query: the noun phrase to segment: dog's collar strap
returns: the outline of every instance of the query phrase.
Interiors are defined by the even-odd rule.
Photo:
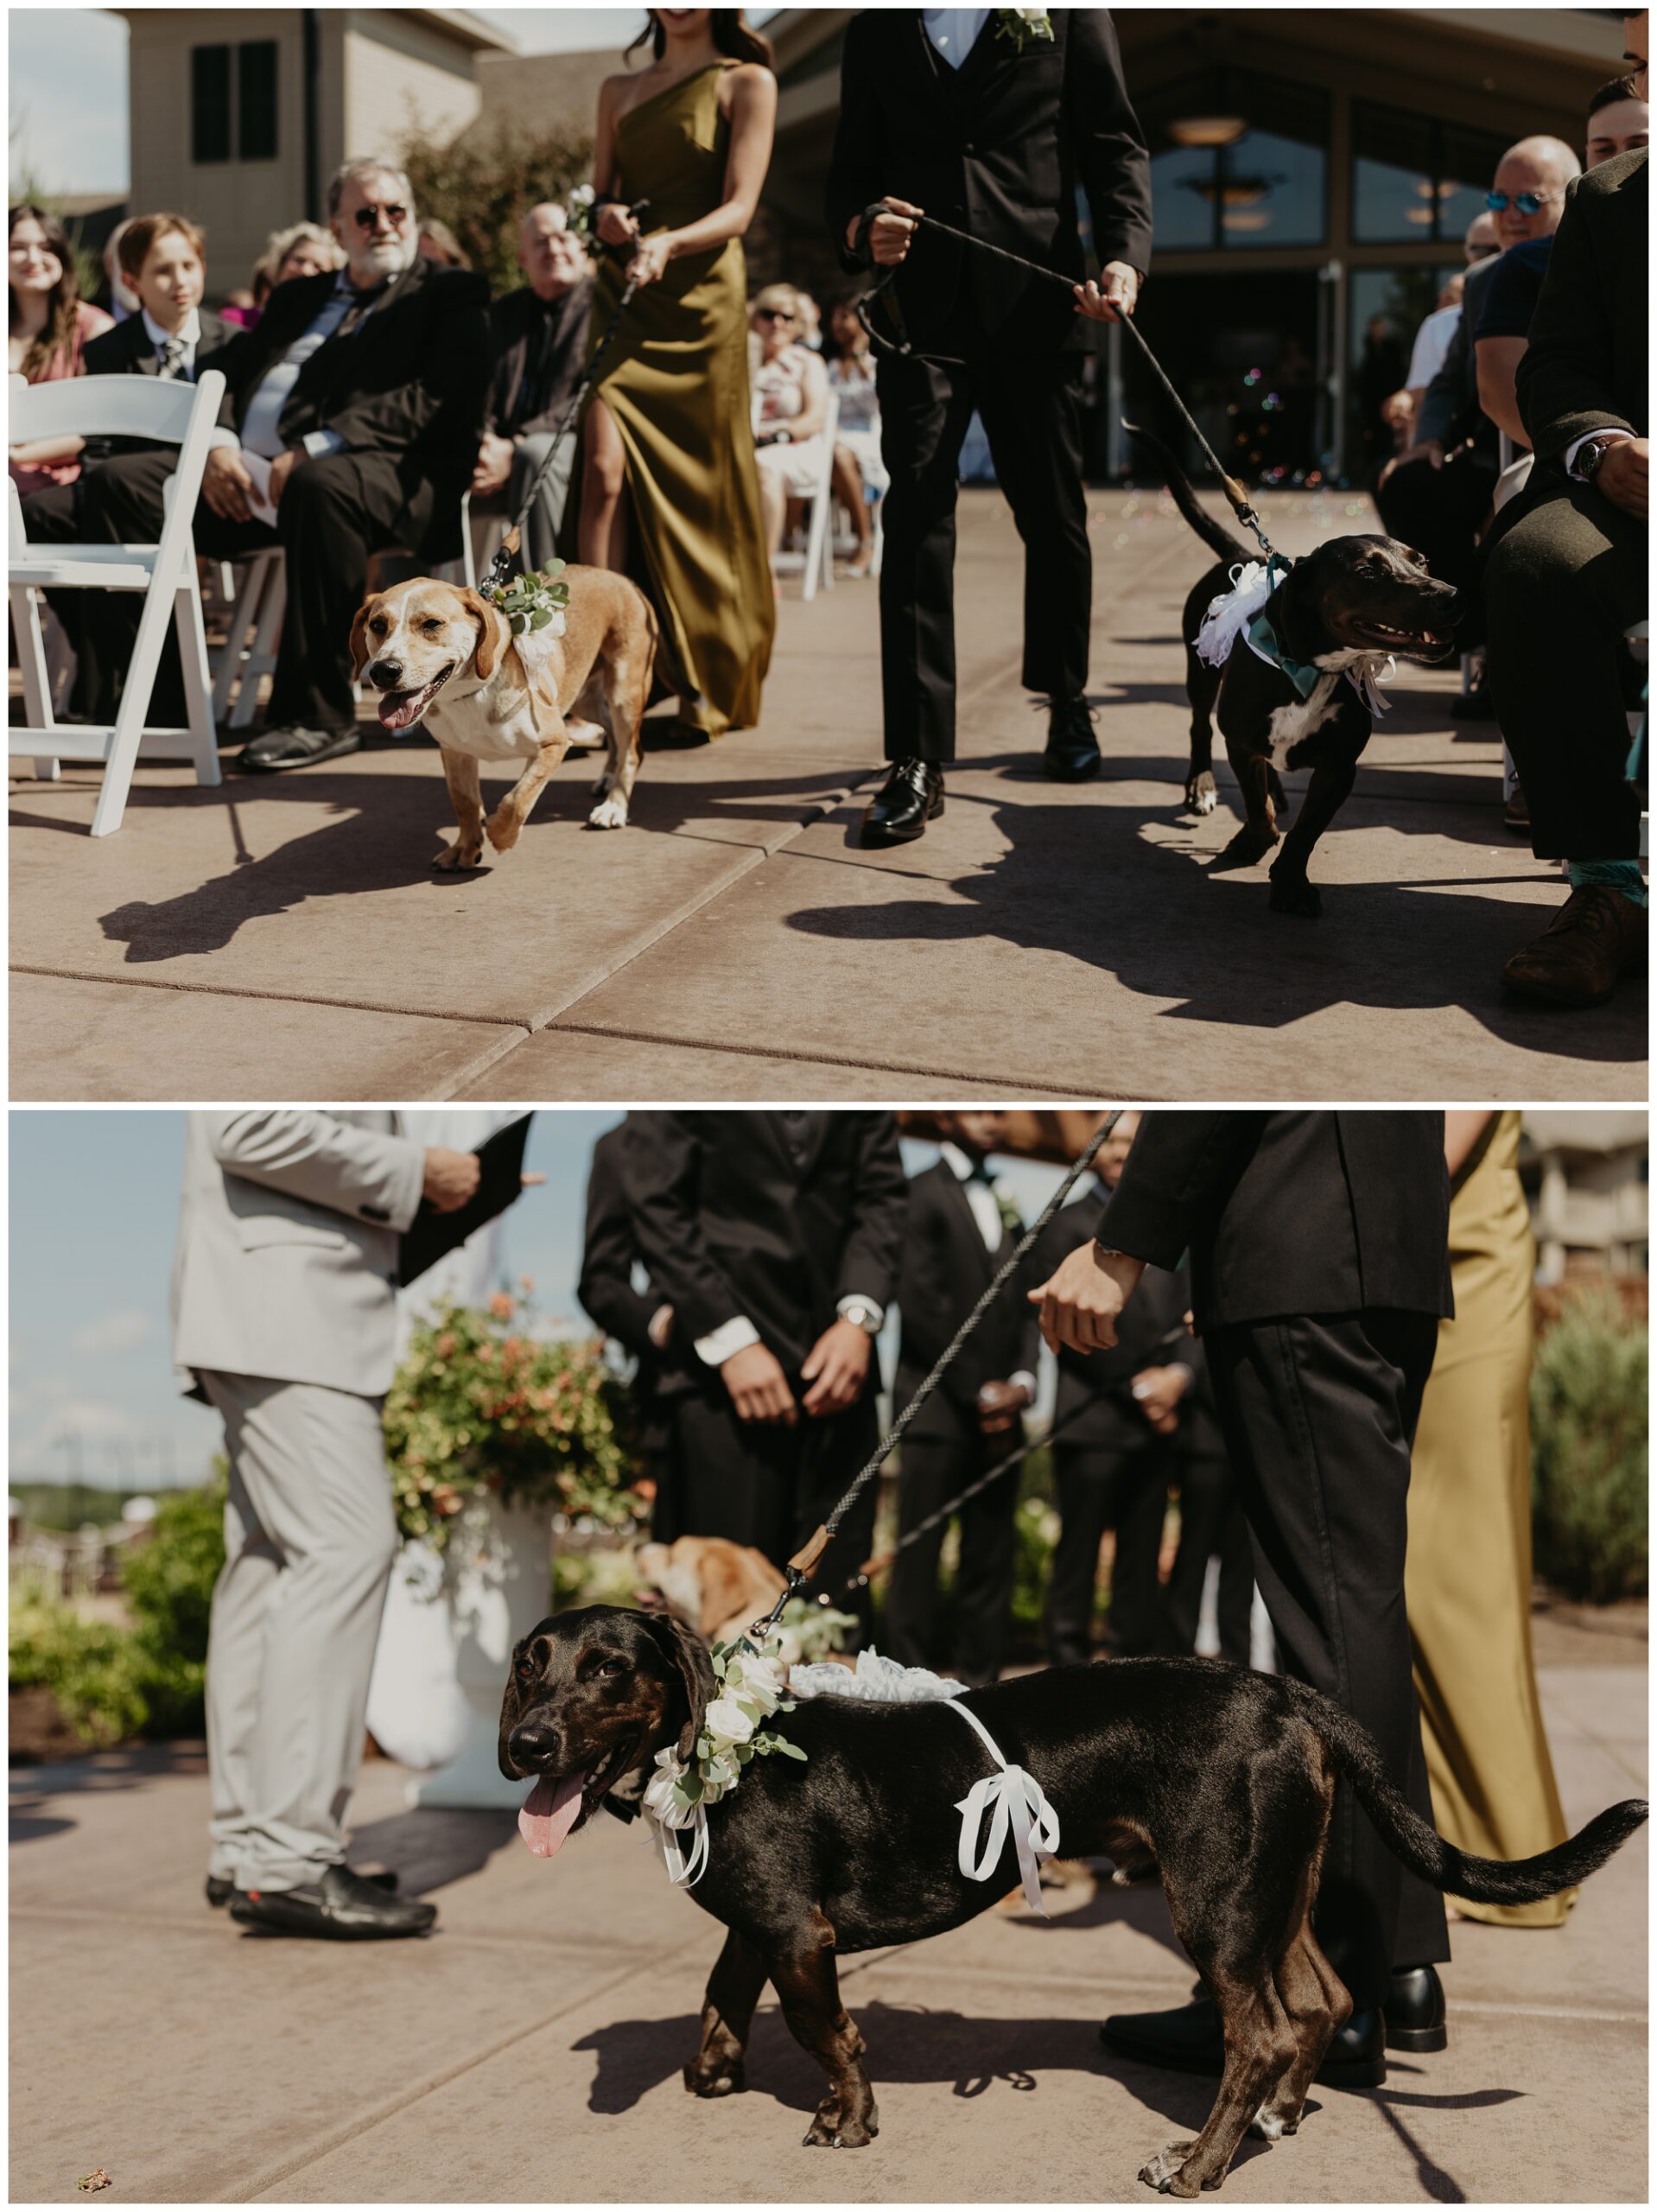
[[[963,1703],[950,1699],[949,1704],[975,1730],[997,1764],[999,1772],[975,1783],[966,1797],[955,1803],[963,1818],[958,1849],[958,1868],[968,1878],[981,1882],[993,1878],[1011,1832],[1026,1902],[1032,1911],[1047,1917],[1039,1882],[1039,1862],[1057,1853],[1060,1837],[1059,1819],[1034,1777],[1020,1767],[1008,1763],[981,1720]],[[988,1832],[980,1849],[980,1833],[987,1810],[990,1815]]]
[[[1289,658],[1278,640],[1268,614],[1262,609],[1244,631],[1245,641],[1259,658],[1286,677],[1302,700],[1309,699],[1325,672],[1314,665],[1298,663]]]

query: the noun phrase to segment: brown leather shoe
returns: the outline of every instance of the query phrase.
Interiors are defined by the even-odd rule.
[[[1561,1006],[1588,1007],[1609,1001],[1620,976],[1642,969],[1646,963],[1647,910],[1616,891],[1599,885],[1575,889],[1542,935],[1515,954],[1504,967],[1503,982],[1509,992]]]

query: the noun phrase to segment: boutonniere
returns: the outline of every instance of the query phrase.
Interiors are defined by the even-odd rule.
[[[514,639],[530,632],[549,632],[554,637],[563,635],[569,588],[560,580],[565,563],[555,559],[545,570],[522,573],[504,585],[486,586],[484,594],[506,617]]]
[[[1044,10],[1020,9],[997,9],[997,37],[1010,40],[1021,54],[1028,44],[1053,41],[1054,34],[1050,14]]]
[[[590,251],[597,251],[599,244],[594,227],[594,188],[589,182],[573,187],[565,202],[566,226],[569,233],[581,238]]]
[[[994,1192],[995,1200],[1006,1235],[1015,1238],[1022,1235],[1025,1225],[1015,1204],[998,1189]]]

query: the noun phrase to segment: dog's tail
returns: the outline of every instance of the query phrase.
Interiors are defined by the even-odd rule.
[[[1171,449],[1159,438],[1141,427],[1124,421],[1123,428],[1148,448],[1159,461],[1168,488],[1183,518],[1222,561],[1248,563],[1257,557],[1200,505],[1190,483]]]
[[[1523,1860],[1506,1862],[1467,1854],[1444,1840],[1406,1801],[1385,1770],[1374,1740],[1361,1724],[1324,1696],[1300,1684],[1287,1686],[1389,1848],[1412,1871],[1442,1891],[1482,1904],[1521,1904],[1548,1897],[1578,1884],[1604,1864],[1648,1817],[1647,1802],[1630,1799],[1603,1811],[1566,1842]]]

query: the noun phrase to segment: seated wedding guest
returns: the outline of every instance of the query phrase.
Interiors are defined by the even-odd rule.
[[[752,375],[753,425],[767,554],[773,557],[781,547],[789,498],[808,497],[821,483],[823,458],[822,433],[825,419],[828,378],[822,359],[801,342],[798,296],[790,285],[775,284],[764,288],[750,304],[751,326],[759,341],[758,360]]]
[[[1490,629],[1490,683],[1500,724],[1528,798],[1533,853],[1566,862],[1571,894],[1546,931],[1508,961],[1502,980],[1512,993],[1559,1006],[1597,1005],[1610,996],[1620,976],[1644,972],[1647,894],[1640,863],[1641,801],[1627,778],[1628,731],[1622,680],[1624,632],[1647,616],[1648,236],[1647,152],[1641,148],[1603,163],[1571,185],[1516,377],[1518,410],[1536,460],[1527,485],[1494,518],[1482,583]]]
[[[833,468],[834,492],[848,514],[858,542],[848,573],[859,577],[868,575],[874,547],[869,494],[882,495],[890,480],[880,454],[880,429],[873,347],[850,301],[837,301],[829,312],[834,352],[826,366],[829,385],[837,393],[839,407]]]
[[[194,525],[198,552],[221,560],[280,544],[287,556],[288,599],[266,728],[244,748],[238,765],[246,772],[299,768],[358,750],[350,633],[374,552],[406,546],[429,566],[459,554],[460,504],[473,465],[489,369],[486,286],[474,273],[437,269],[415,254],[416,220],[407,177],[379,160],[347,162],[328,187],[329,227],[347,257],[345,270],[279,284],[257,329],[238,333],[214,361],[228,381]],[[120,455],[87,472],[74,487],[36,493],[24,506],[31,537],[154,543],[161,530],[168,454]],[[86,594],[86,645],[98,664],[98,719],[111,718],[138,619],[135,594]],[[156,681],[154,720],[183,721],[182,684],[175,646],[170,637]]]
[[[174,1361],[188,1395],[209,1402],[223,1421],[230,1481],[225,1512],[225,1563],[213,1589],[206,1680],[212,1810],[206,1898],[243,1924],[283,1935],[352,1940],[417,1936],[433,1924],[435,1907],[394,1895],[395,1878],[366,1878],[346,1864],[346,1815],[364,1750],[365,1710],[378,1628],[398,1540],[382,1429],[383,1400],[394,1376],[398,1245],[423,1199],[442,1212],[462,1206],[479,1181],[476,1154],[422,1145],[403,1133],[395,1114],[269,1110],[189,1115],[171,1299]]]
[[[946,1116],[954,1134],[940,1146],[940,1160],[911,1179],[898,1299],[902,1324],[894,1403],[906,1406],[1012,1250],[1024,1230],[1015,1205],[998,1187],[987,1158],[1006,1131],[1001,1113],[967,1111]],[[1031,1309],[1009,1283],[908,1428],[899,1448],[898,1534],[904,1537],[1006,1456],[1020,1440],[1020,1415],[1035,1400],[1038,1334]],[[1020,1475],[1016,1466],[958,1507],[959,1557],[955,1578],[953,1649],[943,1649],[937,1630],[938,1573],[947,1522],[916,1538],[894,1560],[886,1601],[882,1648],[905,1665],[931,1667],[975,1687],[997,1681],[1007,1655],[1016,1562],[1014,1522]]]
[[[799,341],[809,350],[819,353],[824,351],[821,307],[812,296],[796,288],[797,311],[798,317]]]
[[[422,220],[417,244],[419,255],[438,266],[470,270],[473,264],[449,226],[439,219],[429,217]]]
[[[234,288],[226,295],[219,312],[223,321],[237,327],[251,327],[257,319],[259,302],[251,287]]]
[[[1628,74],[1609,81],[1593,96],[1589,105],[1585,166],[1591,169],[1620,155],[1648,147],[1649,108],[1642,77]]]
[[[528,210],[520,226],[517,259],[528,281],[523,287],[494,302],[490,313],[494,361],[486,406],[484,430],[470,486],[473,512],[515,514],[546,457],[586,365],[594,279],[584,245],[569,229],[565,208],[546,202]],[[553,558],[579,444],[572,430],[542,483],[529,517],[520,557],[524,569],[542,569]]]
[[[235,314],[227,304],[223,318],[249,329],[256,327],[276,286],[294,277],[313,276],[343,267],[345,259],[334,239],[321,226],[303,221],[271,234],[253,270],[251,303]]]
[[[33,384],[82,374],[85,344],[112,327],[111,316],[80,298],[74,257],[61,224],[35,206],[15,206],[9,212],[9,371]],[[11,446],[9,456],[10,474],[22,496],[48,486],[71,486],[81,472],[82,440],[77,435]]]
[[[222,348],[233,334],[232,327],[218,314],[200,306],[206,282],[203,232],[186,217],[163,212],[143,216],[124,225],[120,252],[123,276],[139,304],[138,313],[92,340],[85,351],[85,371],[89,375],[136,373],[194,383],[200,363]]]
[[[124,222],[116,226],[105,240],[102,257],[113,320],[121,322],[137,312],[137,302],[122,275],[119,265],[119,243],[127,223]]]

